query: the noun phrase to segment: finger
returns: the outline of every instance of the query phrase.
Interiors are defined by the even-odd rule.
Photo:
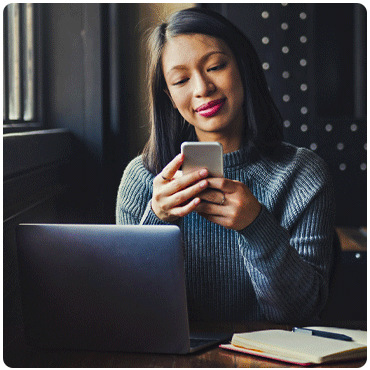
[[[180,168],[182,164],[184,159],[184,154],[180,153],[170,162],[164,167],[160,174],[159,174],[164,181],[171,181],[172,179]]]
[[[201,214],[206,214],[210,216],[225,216],[225,207],[218,204],[205,202],[202,202],[197,206],[196,211],[197,212]]]
[[[208,181],[205,179],[193,185],[175,193],[168,197],[167,200],[166,205],[164,205],[164,208],[169,210],[172,208],[174,208],[184,204],[185,203],[189,202],[189,200],[191,200],[205,189],[208,185]]]
[[[233,193],[235,190],[235,183],[234,181],[229,179],[223,178],[209,177],[211,178],[208,178],[209,183],[208,187],[226,193]]]
[[[199,196],[201,200],[217,204],[221,205],[222,204],[225,202],[225,193],[222,191],[209,188],[200,193]]]
[[[173,177],[174,179],[182,177],[182,175],[183,175],[181,170],[177,170],[179,171],[176,171],[175,175]]]
[[[175,207],[177,208],[172,209],[171,214],[179,218],[182,217],[184,217],[194,211],[201,201],[199,197],[195,198],[188,203],[180,207]]]
[[[168,187],[168,192],[173,194],[178,192],[207,177],[209,172],[205,169],[200,170],[194,171],[190,173],[177,178],[176,179],[176,180],[171,182]]]

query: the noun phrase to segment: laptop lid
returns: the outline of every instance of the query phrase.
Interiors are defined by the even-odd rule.
[[[186,353],[190,351],[183,252],[181,244],[180,229],[176,226],[148,226],[20,224],[17,229],[17,242],[23,312],[26,338],[30,344],[45,347],[80,349],[113,350],[129,352],[179,353]]]

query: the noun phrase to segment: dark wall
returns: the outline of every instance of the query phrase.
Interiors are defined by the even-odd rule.
[[[122,61],[128,62],[129,48],[125,46],[128,36],[121,37],[127,23],[132,5],[127,5],[125,14],[114,4],[42,4],[44,72],[44,90],[45,124],[50,128],[59,127],[68,128],[74,137],[79,154],[76,158],[77,163],[75,176],[78,180],[80,191],[76,193],[75,201],[79,209],[85,209],[85,216],[80,222],[115,223],[115,200],[120,178],[129,157],[129,140],[126,134],[128,123],[126,111],[127,105],[122,104],[125,92],[129,91],[126,79],[132,72]]]
[[[126,38],[119,38],[118,29],[122,29],[129,12],[117,12],[113,4],[40,4],[40,12],[42,41],[41,45],[43,106],[43,130],[32,132],[5,135],[3,140],[4,148],[4,220],[3,224],[4,290],[4,326],[21,324],[20,301],[15,236],[15,228],[20,223],[115,223],[115,201],[120,177],[128,159],[128,139],[125,131],[128,117],[120,105],[120,100],[126,88],[125,71],[120,64],[127,49],[123,48]]]
[[[314,151],[328,163],[334,180],[337,206],[337,226],[366,226],[367,173],[366,169],[367,153],[366,91],[366,9],[360,4],[264,4],[237,3],[239,4],[204,4],[203,6],[220,12],[240,28],[250,39],[259,54],[271,92],[284,120],[284,130],[285,140],[296,145],[306,147]]]

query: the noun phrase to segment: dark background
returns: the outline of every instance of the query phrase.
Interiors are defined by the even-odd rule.
[[[22,135],[7,133],[3,139],[4,166],[3,170],[4,190],[4,325],[19,323],[21,319],[15,239],[15,226],[21,222],[70,223],[114,223],[116,194],[122,173],[128,162],[139,153],[137,134],[141,129],[147,135],[147,123],[141,119],[145,101],[137,87],[140,61],[136,52],[143,35],[140,31],[140,14],[136,4],[40,4],[40,76],[42,131]],[[361,5],[353,4],[207,4],[203,5],[224,14],[247,34],[257,49],[262,64],[267,63],[266,75],[271,92],[284,118],[286,141],[312,149],[328,163],[334,180],[337,205],[337,226],[354,227],[366,226],[366,174],[366,9]],[[289,78],[283,78],[283,72],[289,72]],[[290,50],[286,53],[282,52],[284,46]],[[306,36],[306,42],[301,41],[301,36]],[[269,43],[261,42],[266,36]]]

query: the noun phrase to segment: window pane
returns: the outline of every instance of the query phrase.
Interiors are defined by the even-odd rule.
[[[21,101],[20,86],[21,82],[20,69],[20,4],[13,4],[8,4],[8,72],[9,94],[9,120],[19,120],[21,117]]]
[[[24,55],[23,59],[24,63],[24,69],[23,67],[24,74],[23,78],[24,84],[24,113],[23,120],[33,120],[35,115],[35,96],[34,98],[35,92],[34,84],[35,82],[35,66],[34,62],[35,58],[34,53],[34,25],[33,4],[24,4],[24,23],[23,28],[25,44],[24,47]]]

